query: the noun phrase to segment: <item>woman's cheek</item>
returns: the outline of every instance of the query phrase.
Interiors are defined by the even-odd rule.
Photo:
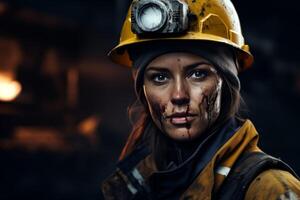
[[[164,102],[162,98],[154,94],[150,91],[144,90],[146,92],[144,92],[148,106],[149,110],[154,122],[158,123],[157,125],[161,126],[159,127],[162,128],[163,128],[163,120],[166,114],[166,105],[168,104],[164,103]]]
[[[208,89],[205,95],[205,100],[208,125],[209,126],[210,126],[215,122],[219,115],[220,111],[221,99],[222,81],[220,78],[217,78],[214,85]]]
[[[219,114],[220,110],[221,100],[222,80],[219,78],[215,78],[215,79],[202,86],[197,95],[198,97],[197,101],[198,105],[199,111],[200,120],[203,122],[203,126],[205,123],[208,127],[209,126],[216,120]]]

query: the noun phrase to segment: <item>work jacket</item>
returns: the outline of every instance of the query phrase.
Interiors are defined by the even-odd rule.
[[[105,199],[181,199],[198,200],[221,199],[220,191],[224,192],[223,186],[232,169],[239,158],[248,153],[263,152],[257,147],[258,137],[256,129],[249,119],[239,125],[233,118],[221,128],[221,130],[211,135],[200,144],[192,155],[182,163],[169,169],[162,171],[158,170],[153,161],[153,156],[148,148],[144,147],[138,148],[134,151],[126,158],[118,163],[116,171],[107,179],[102,183],[102,189]],[[247,187],[244,197],[247,200],[289,200],[300,199],[300,181],[288,171],[277,169],[269,169],[264,171],[254,178]],[[235,200],[235,197],[230,198]]]

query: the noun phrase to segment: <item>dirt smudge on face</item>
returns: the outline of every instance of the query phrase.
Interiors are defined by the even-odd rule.
[[[160,111],[161,114],[163,119],[167,118],[166,117],[165,114],[166,110],[166,106],[164,105],[162,105]]]
[[[153,109],[154,113],[153,113],[155,117],[156,118],[158,119],[162,130],[164,130],[163,120],[167,119],[166,118],[165,114],[166,110],[166,105],[161,105],[161,103],[154,103],[152,107],[153,107]]]
[[[203,109],[203,105],[207,106],[206,105],[208,104],[206,103],[208,98],[207,95],[206,95],[203,93],[201,93],[200,96],[201,101],[199,103],[199,108],[198,106],[199,110],[199,116],[200,120],[204,120],[206,118],[206,114],[205,110],[206,112],[206,107],[204,107]]]
[[[190,123],[186,123],[187,135],[188,133],[189,140],[193,139],[191,137],[190,131],[191,125]],[[187,105],[186,114],[185,119],[186,117],[186,122],[188,122],[188,121],[187,117],[190,109],[190,105]]]
[[[219,96],[220,96],[222,82],[219,78],[215,78],[217,79],[216,83],[217,82],[214,88],[212,93],[209,95],[205,95],[206,103],[206,109],[208,121],[208,127],[210,127],[211,126],[213,121],[217,118],[219,111],[219,105],[217,105],[217,101]]]

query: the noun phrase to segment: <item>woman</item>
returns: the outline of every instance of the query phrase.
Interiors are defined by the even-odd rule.
[[[257,147],[258,135],[251,121],[240,118],[238,114],[241,100],[238,72],[250,66],[253,60],[248,47],[244,42],[240,28],[239,20],[234,8],[230,1],[209,0],[197,1],[193,0],[187,1],[176,0],[170,1],[160,0],[138,0],[133,2],[122,31],[120,44],[110,54],[111,58],[117,63],[133,67],[136,93],[138,97],[138,104],[131,110],[137,117],[133,130],[124,148],[115,172],[103,184],[103,193],[106,199],[300,199],[300,183],[295,173],[283,162],[265,154]]]

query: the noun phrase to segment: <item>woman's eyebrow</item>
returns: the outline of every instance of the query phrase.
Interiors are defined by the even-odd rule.
[[[169,72],[169,70],[163,67],[155,66],[151,66],[147,68],[146,71],[156,71],[165,72]]]
[[[185,71],[186,70],[190,70],[198,66],[203,65],[213,65],[208,62],[202,61],[200,62],[195,63],[188,65],[184,66]],[[166,68],[161,66],[150,66],[145,70],[148,71],[152,71],[150,70],[157,71],[169,72],[169,69]]]
[[[194,63],[186,66],[184,66],[185,70],[187,70],[187,71],[192,69],[201,65],[210,65],[211,67],[212,64],[208,62],[203,61],[201,62]]]

